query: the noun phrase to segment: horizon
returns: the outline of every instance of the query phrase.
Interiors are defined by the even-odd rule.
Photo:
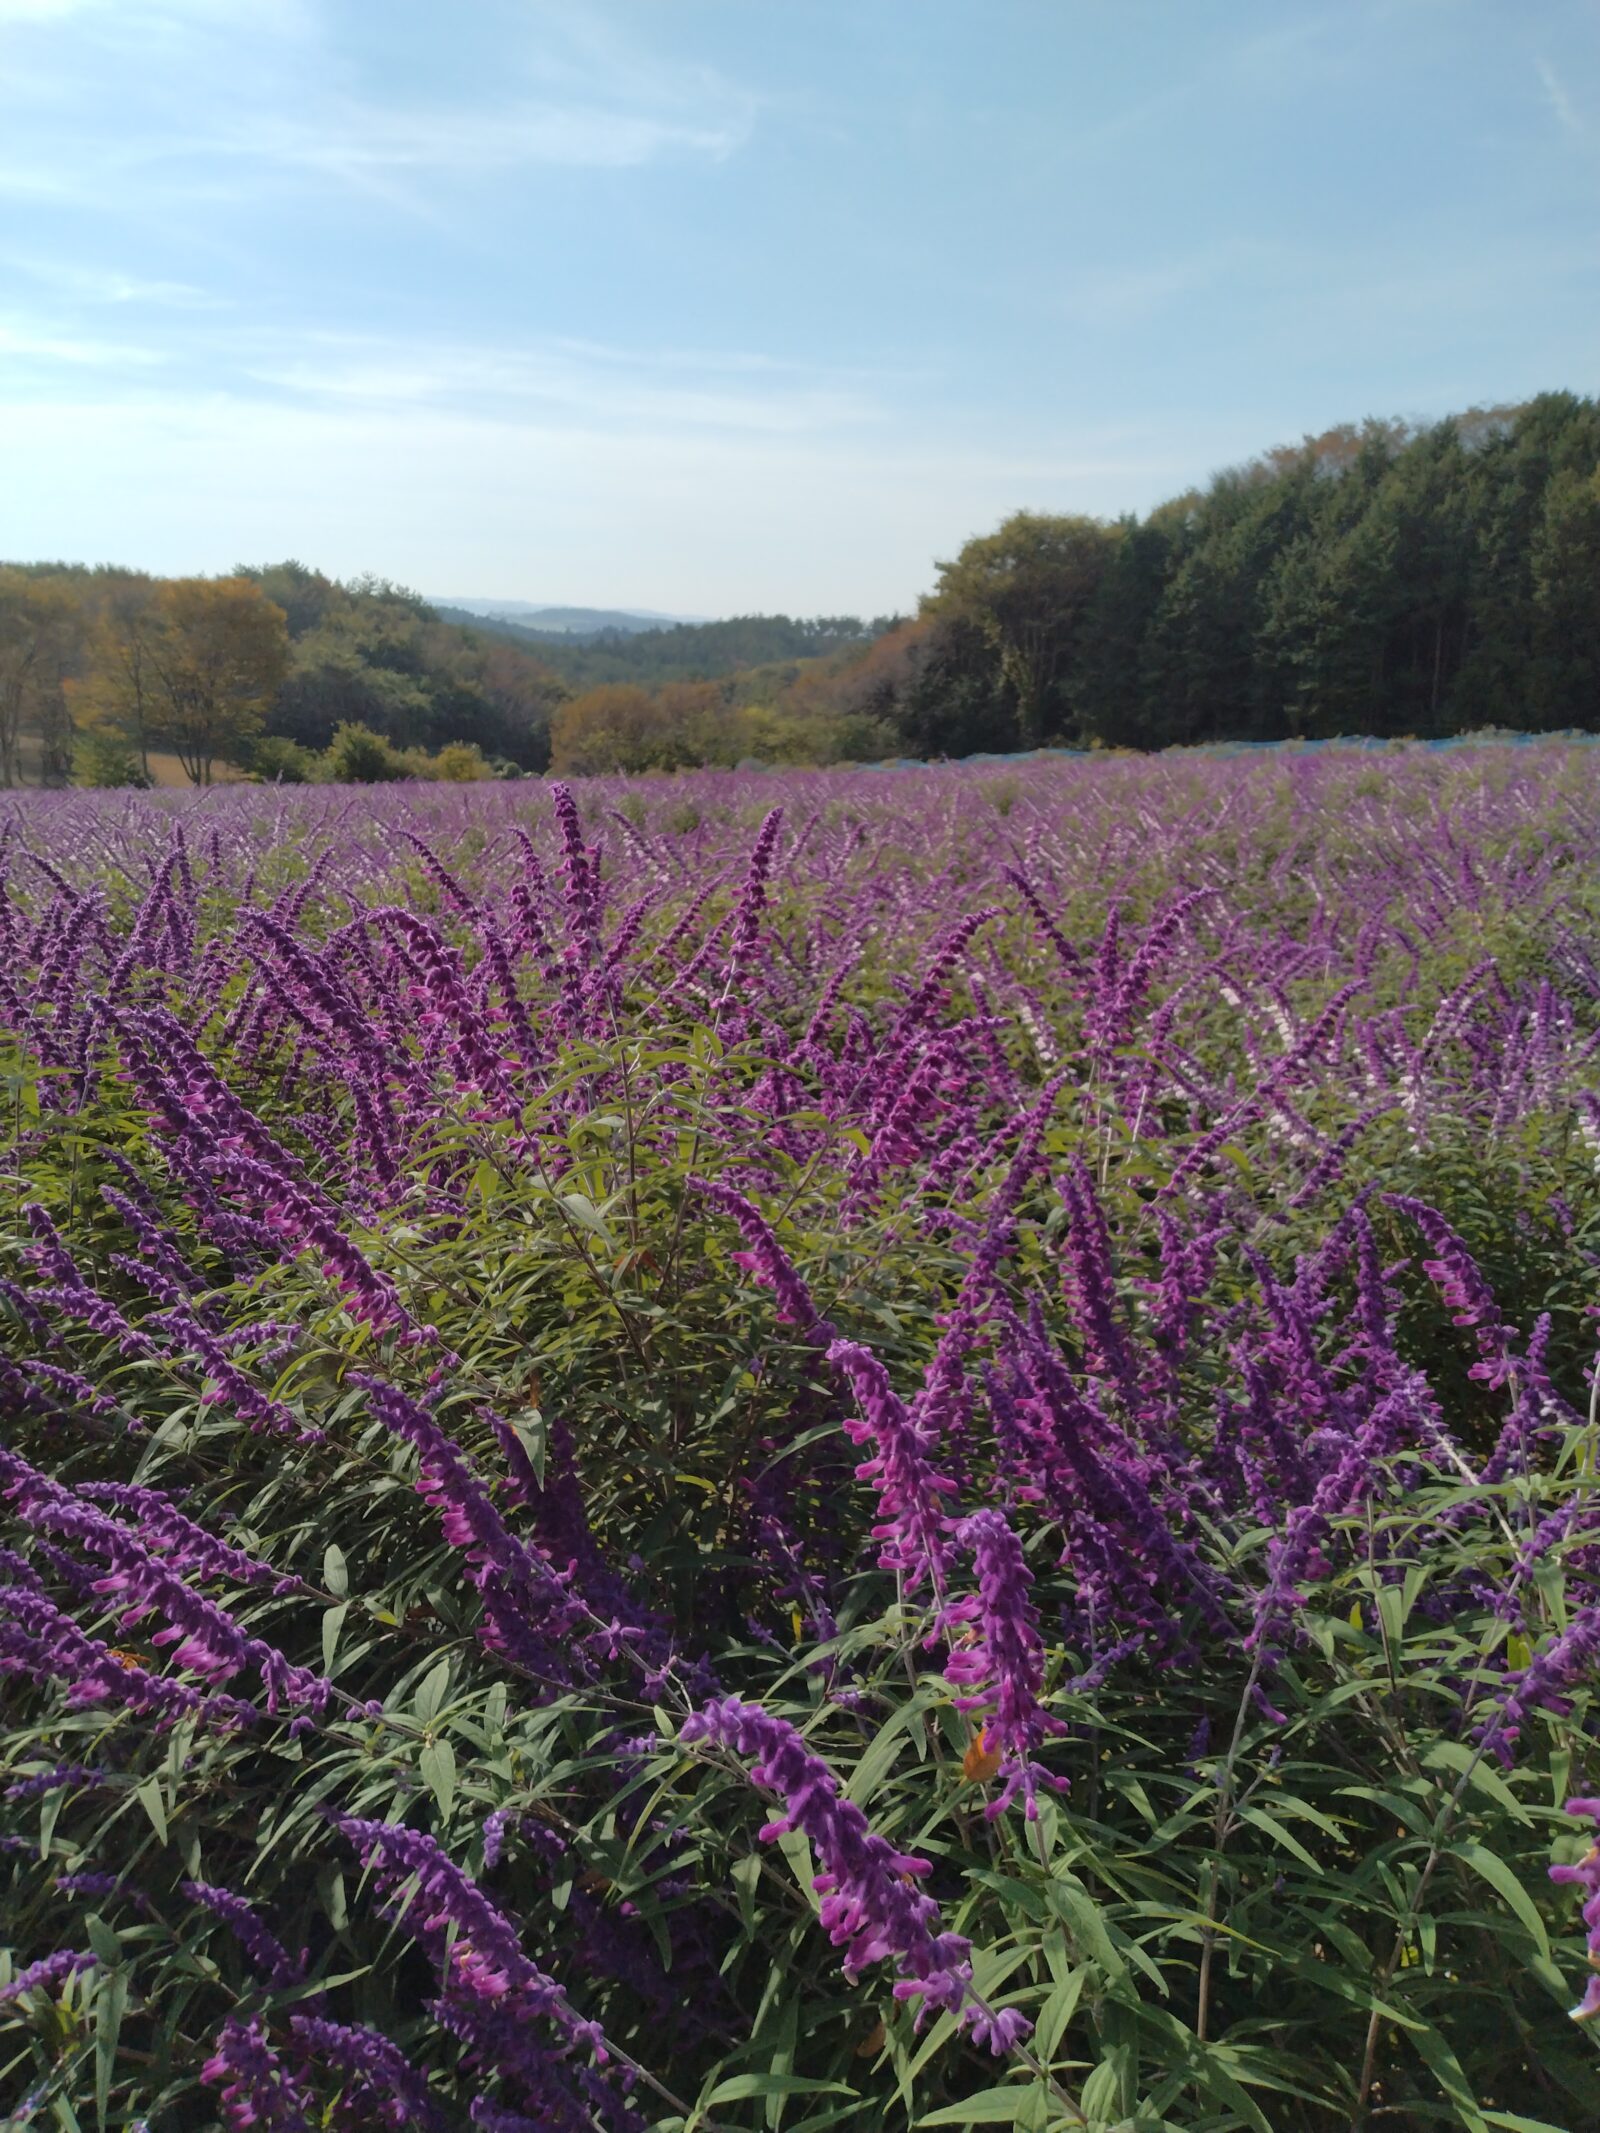
[[[889,0],[869,14],[824,0],[801,19],[704,0],[676,7],[490,3],[463,20],[424,0],[397,0],[380,24],[348,0],[1,0],[0,446],[8,463],[7,551],[105,560],[163,574],[228,571],[241,558],[296,554],[336,576],[476,586],[472,599],[686,615],[911,612],[942,559],[1016,509],[1137,514],[1273,447],[1367,415],[1426,420],[1551,389],[1596,390],[1599,256],[1590,211],[1600,164],[1600,15],[1584,0],[1552,0],[1509,16],[1482,0],[1359,0],[1342,10],[1250,0],[1209,21],[1147,3],[1117,11]]]

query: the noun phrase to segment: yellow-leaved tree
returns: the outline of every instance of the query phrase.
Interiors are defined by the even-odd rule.
[[[260,727],[288,671],[289,645],[285,613],[248,577],[183,578],[159,582],[145,595],[115,602],[93,634],[89,670],[74,694],[74,711],[82,725],[118,733],[144,759],[151,746],[171,749],[194,784],[210,785],[215,762],[237,758]]]

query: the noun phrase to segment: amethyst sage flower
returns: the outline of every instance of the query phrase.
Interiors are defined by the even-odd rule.
[[[938,1904],[916,1885],[931,1869],[930,1861],[898,1852],[869,1826],[859,1806],[843,1797],[828,1765],[807,1748],[795,1727],[759,1707],[732,1696],[706,1704],[682,1725],[682,1744],[708,1743],[754,1759],[750,1778],[780,1796],[786,1811],[759,1832],[769,1841],[793,1831],[806,1836],[821,1867],[813,1885],[821,1899],[820,1920],[834,1945],[844,1948],[843,1969],[851,1980],[873,1961],[892,1960],[898,1972],[894,1997],[920,2000],[924,2006],[960,2013],[966,2027],[998,2056],[1008,2052],[1030,2032],[1031,2025],[1013,2010],[995,2013],[972,1997],[971,1942],[942,1928]]]
[[[1600,1798],[1577,1797],[1567,1800],[1564,1811],[1569,1815],[1589,1819],[1594,1840],[1585,1856],[1575,1864],[1551,1866],[1548,1873],[1553,1883],[1579,1886],[1586,1894],[1581,1914],[1586,1927],[1590,1974],[1583,1997],[1570,2011],[1573,2020],[1584,2024],[1600,2016]]]
[[[968,1625],[966,1644],[956,1641],[945,1671],[948,1681],[967,1692],[956,1697],[957,1708],[984,1713],[981,1736],[985,1754],[999,1753],[1001,1790],[984,1811],[990,1820],[997,1818],[1021,1790],[1029,1820],[1037,1819],[1036,1789],[1041,1781],[1065,1790],[1065,1781],[1048,1777],[1033,1759],[1046,1737],[1066,1731],[1042,1706],[1043,1650],[1030,1591],[1033,1582],[1016,1535],[1000,1511],[983,1509],[964,1520],[956,1537],[974,1553],[978,1592],[949,1610],[947,1623]]]

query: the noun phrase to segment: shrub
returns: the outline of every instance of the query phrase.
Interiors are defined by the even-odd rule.
[[[1327,2125],[1575,2127],[1591,2120],[1595,2062],[1583,1903],[1594,1891],[1600,1512],[1593,1483],[1600,799],[1584,758],[1548,747],[1452,766],[1407,759],[1357,808],[1348,763],[1030,763],[1002,816],[983,770],[710,778],[618,788],[212,791],[197,802],[3,795],[12,958],[4,999],[14,1194],[0,1280],[0,1918],[0,2102],[66,2126],[522,2124],[736,2133],[985,2125],[1315,2133]]]
[[[406,758],[379,733],[360,723],[345,721],[336,727],[332,741],[321,759],[321,775],[327,782],[370,784],[392,782],[410,774]]]
[[[85,788],[148,788],[151,781],[135,749],[120,737],[102,732],[89,732],[75,737],[72,750],[73,783]]]
[[[289,739],[274,734],[257,738],[251,746],[248,768],[262,782],[288,784],[304,784],[312,781],[318,773],[319,761],[314,752]]]

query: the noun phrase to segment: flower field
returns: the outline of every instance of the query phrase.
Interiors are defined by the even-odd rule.
[[[580,784],[0,796],[5,1251],[0,1282],[0,2101],[12,2125],[820,2133],[825,2128],[1590,2128],[1600,2107],[1600,1532],[1594,1387],[1600,1247],[1600,778],[1591,753],[1556,742],[1429,755],[1180,758]]]

